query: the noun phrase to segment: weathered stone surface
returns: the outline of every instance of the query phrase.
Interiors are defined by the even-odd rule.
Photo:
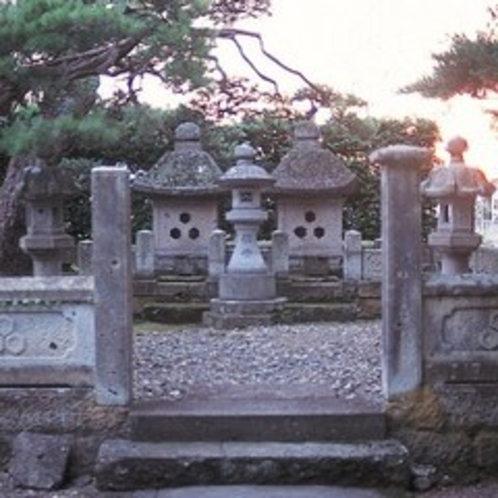
[[[350,230],[345,233],[344,240],[344,278],[347,280],[361,280],[363,276],[362,245],[362,239],[360,231]]]
[[[446,421],[446,414],[439,398],[430,388],[416,390],[403,396],[399,396],[395,399],[390,401],[388,405],[388,412],[391,423],[396,427],[411,428],[419,430],[433,430],[436,432],[442,429]]]
[[[347,168],[342,160],[320,144],[320,130],[314,122],[302,122],[297,125],[294,133],[295,143],[289,152],[284,156],[274,172],[276,180],[274,190],[279,193],[283,192],[287,193],[292,192],[314,196],[320,193],[344,195],[353,192],[357,187],[357,180],[354,174]]]
[[[118,490],[169,487],[190,485],[243,484],[344,484],[379,485],[390,484],[407,485],[409,476],[408,455],[405,447],[393,441],[371,442],[365,444],[293,443],[137,443],[121,440],[109,440],[102,443],[96,468],[97,484],[99,488]]]
[[[435,386],[434,390],[446,415],[448,427],[460,430],[470,430],[476,432],[486,429],[493,431],[498,430],[498,412],[496,409],[496,397],[497,387],[496,383],[459,383]]]
[[[206,275],[208,271],[208,256],[209,238],[213,230],[217,228],[218,213],[217,206],[217,197],[225,191],[217,184],[222,172],[210,155],[202,149],[199,126],[194,123],[188,122],[180,125],[176,128],[174,150],[166,152],[149,171],[139,173],[135,179],[133,188],[147,195],[152,200],[153,218],[153,228],[155,252],[155,274],[167,273],[195,275]]]
[[[397,145],[376,150],[370,157],[371,161],[381,166],[382,201],[382,266],[383,270],[382,291],[383,340],[384,348],[382,359],[383,383],[385,395],[389,398],[409,392],[420,387],[422,380],[422,342],[421,337],[422,311],[421,250],[421,208],[419,188],[420,169],[430,158],[430,151],[424,148],[404,145]]]
[[[356,320],[359,316],[361,312],[355,303],[318,303],[314,304],[308,303],[286,303],[282,310],[278,312],[277,319],[277,323],[294,323],[317,322],[324,322],[328,321],[335,322],[344,322]]]
[[[126,423],[127,409],[101,406],[96,403],[94,393],[91,388],[18,388],[0,389],[0,433],[18,433],[24,431],[43,433],[71,433],[75,434],[94,433],[122,433],[121,429]]]
[[[424,286],[424,317],[423,336],[425,363],[425,379],[432,384],[443,383],[498,383],[498,315],[496,311],[498,304],[497,290],[498,279],[491,275],[478,275],[452,276],[436,275],[427,280]]]
[[[498,467],[498,433],[485,431],[478,434],[475,439],[475,461],[478,466],[495,472]]]
[[[39,434],[23,432],[14,439],[13,448],[13,456],[10,465],[10,472],[16,485],[21,487],[41,489],[55,489],[61,486],[65,478],[71,446],[71,438],[68,436]]]
[[[261,208],[261,191],[274,183],[274,178],[261,167],[254,163],[256,152],[248,143],[235,147],[236,164],[220,177],[220,184],[232,189],[232,208],[226,215],[226,219],[233,224],[235,231],[235,245],[224,274],[219,274],[218,291],[219,298],[211,300],[210,311],[204,315],[204,323],[217,328],[245,327],[252,325],[264,325],[272,323],[274,312],[281,308],[284,300],[276,296],[276,278],[274,273],[269,270],[258,243],[258,231],[262,222],[267,219],[267,213]]]
[[[159,491],[158,494],[153,496],[147,492],[137,492],[133,494],[133,498],[253,498],[386,498],[386,496],[396,496],[396,498],[410,498],[411,494],[405,493],[401,490],[390,490],[329,486],[260,486],[241,485],[237,486],[204,486],[188,487]]]
[[[333,269],[333,257],[342,257],[342,214],[344,198],[357,189],[357,179],[340,158],[320,144],[320,129],[315,123],[307,121],[296,124],[294,135],[294,144],[273,172],[276,182],[273,188],[278,204],[278,229],[289,236],[289,256],[291,260],[298,260],[300,269],[307,275],[329,275]]]
[[[92,385],[95,354],[95,340],[93,294],[93,279],[86,277],[38,277],[28,278],[2,279],[0,293],[0,386],[24,385]]]
[[[221,301],[262,301],[266,300],[270,301],[276,298],[276,281],[274,275],[267,273],[254,273],[249,272],[245,273],[226,273],[221,275],[219,281],[219,297]]]
[[[421,191],[426,196],[437,200],[439,204],[439,212],[437,229],[429,235],[429,245],[435,249],[440,256],[441,262],[441,273],[449,275],[468,273],[470,255],[481,243],[482,237],[474,232],[474,216],[475,202],[477,195],[490,197],[495,190],[495,186],[487,180],[483,172],[478,169],[467,166],[464,161],[463,154],[468,149],[467,141],[461,137],[456,137],[449,141],[446,149],[450,154],[451,158],[447,167],[435,167],[421,185]]]
[[[135,262],[135,276],[141,279],[153,278],[155,270],[154,265],[155,256],[154,235],[152,231],[148,230],[139,230],[136,235]]]
[[[411,462],[434,467],[435,471],[431,476],[431,481],[441,483],[445,481],[463,484],[475,481],[482,471],[475,462],[474,447],[472,438],[464,432],[442,432],[403,430],[395,433],[395,437],[409,449]]]
[[[9,442],[5,439],[4,438],[0,438],[0,469],[3,469],[8,463],[10,459],[11,455],[11,446]]]
[[[385,437],[385,417],[381,407],[366,402],[342,400],[321,396],[315,397],[315,392],[311,385],[307,396],[297,396],[277,399],[276,396],[241,398],[239,391],[227,386],[222,396],[198,396],[192,395],[180,401],[157,401],[137,403],[131,411],[132,435],[133,440],[157,442],[162,441],[263,441],[267,440],[285,442],[329,441],[350,443],[356,441],[379,440]]]
[[[73,238],[64,233],[64,218],[63,199],[77,192],[71,177],[66,168],[52,167],[44,159],[34,158],[31,163],[24,171],[24,176],[21,189],[26,201],[26,216],[27,234],[20,239],[19,243],[21,248],[30,255],[33,261],[33,275],[38,276],[44,276],[61,275],[63,259],[66,252],[74,247]]]
[[[219,167],[208,153],[202,150],[199,126],[194,123],[186,122],[178,126],[175,131],[175,143],[174,150],[166,152],[148,172],[140,175],[135,179],[134,188],[139,191],[154,195],[163,194],[175,195],[210,192],[216,194],[219,190],[217,182],[222,173]]]
[[[92,197],[93,201],[92,226],[95,233],[93,252],[93,268],[95,276],[95,299],[97,303],[95,315],[96,351],[95,369],[96,373],[96,389],[100,403],[126,405],[131,398],[132,380],[132,281],[130,210],[130,198],[129,173],[127,169],[122,167],[99,167],[92,170]]]
[[[66,276],[62,277],[41,277],[37,278],[27,277],[5,278],[1,278],[0,299],[0,303],[4,306],[15,304],[22,305],[33,301],[38,302],[54,302],[58,301],[71,302],[93,302],[93,279],[90,277],[79,277]]]
[[[206,303],[190,303],[186,304],[182,303],[172,303],[153,302],[145,304],[140,313],[140,318],[147,321],[178,324],[183,323],[201,323],[202,321],[203,313],[209,310],[209,305]]]

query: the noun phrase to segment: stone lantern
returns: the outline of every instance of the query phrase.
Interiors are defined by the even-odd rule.
[[[448,142],[446,149],[450,155],[450,161],[447,166],[434,168],[421,186],[422,195],[437,201],[439,210],[437,228],[429,237],[429,245],[441,254],[441,274],[453,275],[469,272],[469,260],[472,253],[481,243],[481,236],[474,232],[474,218],[475,200],[478,195],[489,197],[496,188],[488,182],[483,172],[478,169],[466,165],[463,156],[468,147],[467,141],[461,137],[456,137]]]
[[[235,148],[236,165],[229,169],[220,179],[220,185],[232,189],[232,209],[226,214],[226,219],[233,224],[235,232],[235,246],[225,272],[219,276],[219,298],[211,300],[211,312],[206,314],[206,323],[221,327],[232,327],[271,323],[273,312],[280,308],[285,300],[276,298],[276,284],[275,275],[269,271],[258,245],[257,237],[260,226],[267,219],[267,214],[261,207],[261,192],[274,184],[274,179],[264,169],[254,163],[255,151],[250,145],[244,144]]]
[[[74,248],[74,242],[72,237],[65,233],[63,204],[66,198],[75,194],[76,190],[72,181],[63,168],[48,165],[44,160],[39,158],[33,160],[32,164],[25,169],[22,192],[26,202],[26,215],[27,233],[20,241],[20,246],[32,259],[34,276],[58,276],[62,274],[62,266],[65,253]]]
[[[203,274],[207,273],[207,260],[209,237],[218,224],[218,197],[223,193],[218,184],[218,180],[222,173],[212,157],[202,149],[200,138],[200,127],[194,123],[188,122],[180,125],[176,128],[174,150],[164,154],[148,172],[137,175],[133,185],[133,189],[146,195],[152,201],[155,266],[158,273],[166,273],[190,275]]]
[[[297,124],[294,133],[294,145],[281,161],[273,173],[276,180],[273,190],[276,196],[278,217],[278,230],[287,234],[289,239],[289,257],[292,268],[301,268],[305,275],[327,275],[333,267],[339,266],[342,255],[342,214],[345,197],[357,190],[357,178],[345,165],[342,160],[320,144],[320,132],[318,126],[312,122],[307,121]]]

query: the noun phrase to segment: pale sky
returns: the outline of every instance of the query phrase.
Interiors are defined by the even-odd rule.
[[[459,133],[468,139],[470,148],[466,156],[468,164],[482,168],[490,177],[498,177],[498,135],[490,130],[488,117],[483,114],[484,109],[498,103],[477,101],[466,97],[455,98],[448,102],[424,99],[416,95],[399,95],[398,89],[429,73],[432,66],[431,54],[446,49],[452,34],[465,33],[472,37],[479,29],[484,29],[489,18],[486,8],[495,4],[495,0],[272,0],[273,16],[245,23],[242,27],[261,33],[267,50],[279,57],[283,62],[303,72],[312,81],[329,85],[337,90],[358,95],[369,103],[369,112],[375,116],[417,116],[430,118],[438,122],[444,141]],[[221,41],[218,54],[232,74],[246,76],[253,75],[229,41]],[[304,85],[301,81],[282,72],[275,65],[265,65],[267,72],[280,81],[289,93]],[[155,87],[149,94],[153,102],[164,103],[169,98]],[[243,46],[257,59],[256,42],[248,42]]]
[[[489,19],[486,8],[494,4],[494,0],[273,0],[273,17],[250,22],[243,26],[262,33],[266,48],[285,62],[306,74],[311,80],[329,85],[337,90],[356,94],[369,102],[369,110],[372,115],[419,116],[437,120],[445,140],[459,133],[469,139],[470,149],[467,155],[468,162],[482,168],[492,176],[498,176],[498,140],[489,128],[489,120],[481,111],[491,103],[475,101],[464,97],[445,102],[423,99],[417,95],[402,96],[397,93],[399,88],[430,72],[432,64],[431,54],[446,49],[452,34],[465,33],[471,36],[484,27]],[[233,62],[234,72],[248,75],[234,49],[225,41],[221,53]],[[301,86],[301,81],[275,73],[275,67],[267,66],[269,71],[282,76],[289,91]]]
[[[484,26],[487,20],[486,6],[495,2],[488,0],[272,0],[274,17],[249,23],[250,27],[263,34],[268,49],[302,71],[312,79],[328,84],[340,90],[356,93],[370,101],[375,110],[389,108],[389,102],[400,87],[415,80],[430,69],[432,64],[431,53],[447,46],[451,33],[465,32],[471,35]]]

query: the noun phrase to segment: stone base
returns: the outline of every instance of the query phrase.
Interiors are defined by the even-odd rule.
[[[211,310],[203,314],[203,324],[216,328],[238,328],[251,326],[270,325],[276,323],[277,314],[283,307],[286,301],[285,297],[270,300],[232,301],[217,299],[211,299]]]
[[[264,273],[226,273],[220,276],[219,285],[219,295],[220,301],[258,301],[271,300],[276,297],[276,280],[274,274]]]

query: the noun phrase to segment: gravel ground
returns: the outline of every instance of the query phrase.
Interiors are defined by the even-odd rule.
[[[197,326],[174,327],[143,326],[137,327],[135,347],[135,397],[139,399],[157,398],[180,399],[192,391],[225,385],[270,384],[304,385],[312,383],[328,387],[332,395],[348,399],[359,397],[381,403],[380,321],[359,321],[351,323],[321,323],[248,328],[240,330],[221,331]],[[100,493],[89,482],[81,482],[71,489],[47,492],[12,489],[9,476],[0,472],[0,498],[62,498],[133,497],[133,493]],[[424,493],[414,493],[413,496],[424,498],[498,498],[498,481],[489,481],[471,486],[434,490]]]
[[[382,400],[381,387],[380,346],[380,321],[359,321],[350,323],[319,323],[292,325],[280,325],[223,331],[195,326],[174,329],[138,330],[136,334],[135,353],[135,399],[159,398],[176,399],[207,386],[214,387],[226,384],[240,385],[255,384],[281,384],[285,385],[316,384],[329,387],[332,396],[349,399],[362,398],[378,402]]]

